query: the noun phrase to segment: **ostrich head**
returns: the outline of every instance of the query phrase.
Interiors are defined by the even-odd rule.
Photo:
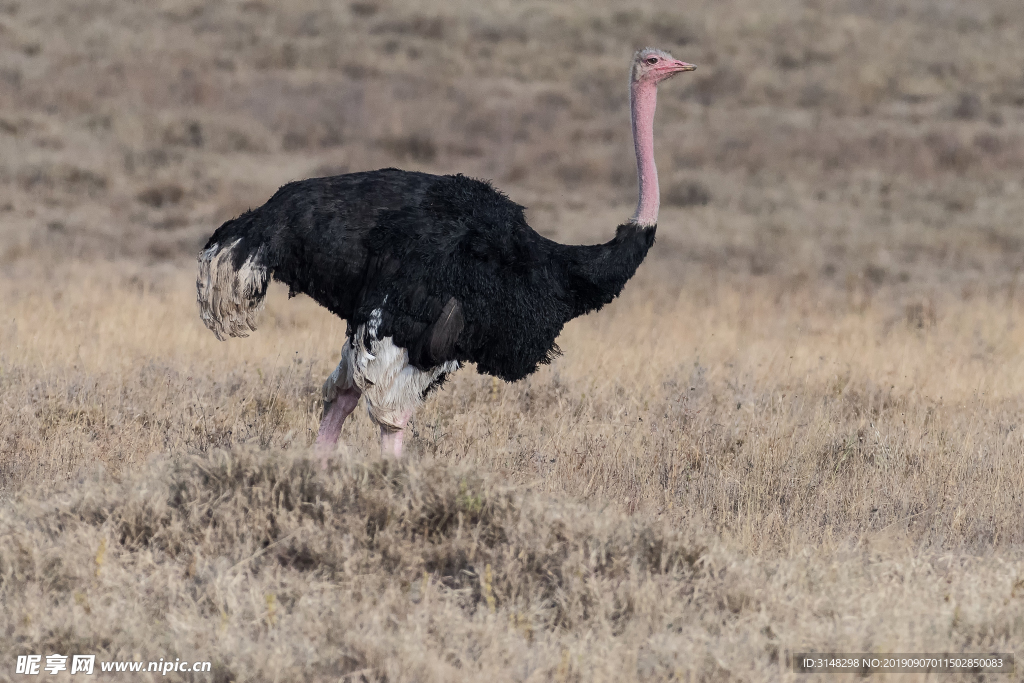
[[[694,65],[674,59],[671,55],[664,51],[652,48],[648,48],[635,52],[631,74],[631,83],[647,82],[656,84],[678,73],[696,70]]]

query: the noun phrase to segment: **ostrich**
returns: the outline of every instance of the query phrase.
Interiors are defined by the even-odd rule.
[[[382,452],[401,456],[403,432],[415,408],[464,362],[475,362],[478,371],[511,382],[525,377],[561,353],[555,342],[565,323],[613,301],[636,271],[654,242],[659,205],[659,190],[653,150],[653,129],[658,83],[678,73],[697,68],[650,47],[634,54],[630,76],[631,123],[637,160],[639,196],[636,211],[605,245],[567,246],[542,237],[527,225],[523,208],[486,182],[459,175],[433,175],[390,168],[294,182],[284,185],[264,205],[227,222],[214,232],[199,256],[197,288],[201,319],[220,340],[254,331],[271,276],[289,287],[289,294],[305,293],[348,323],[339,364],[323,385],[323,414],[316,443],[324,465],[339,438],[343,423],[364,395],[371,419],[380,427]]]

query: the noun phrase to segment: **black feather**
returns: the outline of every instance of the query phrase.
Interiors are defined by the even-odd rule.
[[[614,300],[654,243],[655,228],[620,224],[614,239],[604,245],[566,246],[541,237],[526,224],[523,208],[485,182],[459,175],[440,176],[390,169],[294,182],[284,186],[264,205],[222,225],[206,246],[240,241],[233,253],[238,268],[250,254],[259,254],[261,263],[293,293],[302,291],[348,322],[351,329],[368,321],[373,310],[382,309],[379,337],[390,336],[409,351],[410,363],[424,370],[451,360],[475,362],[479,371],[513,381],[526,376],[559,354],[555,340],[566,322]]]

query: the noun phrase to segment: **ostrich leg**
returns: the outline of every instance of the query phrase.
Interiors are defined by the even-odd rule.
[[[355,408],[362,394],[357,388],[353,387],[347,390],[339,392],[333,400],[325,404],[324,411],[316,442],[316,449],[320,456],[321,466],[326,469],[329,457],[333,451],[339,439],[343,423]]]
[[[339,392],[335,399],[324,406],[324,411],[316,442],[318,446],[325,446],[329,447],[335,445],[339,439],[342,426],[345,420],[355,408],[362,393],[358,389],[352,388],[343,392]]]
[[[328,459],[333,452],[339,439],[343,423],[357,405],[362,393],[352,380],[352,348],[350,339],[346,339],[342,349],[342,358],[337,367],[324,383],[322,388],[323,400],[323,414],[316,442],[316,450],[320,457],[322,467],[326,469]]]
[[[412,415],[412,411],[408,410],[401,414],[398,421],[399,428],[397,430],[381,426],[381,449],[383,455],[389,455],[398,458],[402,456],[404,429]]]

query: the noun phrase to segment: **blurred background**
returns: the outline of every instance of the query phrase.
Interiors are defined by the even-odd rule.
[[[934,297],[1013,296],[1024,244],[1021,166],[1024,151],[1024,6],[1017,0],[696,0],[690,2],[371,0],[153,0],[127,3],[116,0],[0,0],[0,265],[131,258],[146,263],[187,263],[219,223],[263,202],[287,180],[394,165],[440,173],[460,172],[492,180],[528,209],[532,226],[548,236],[571,242],[603,242],[632,210],[637,189],[626,90],[628,61],[636,48],[656,45],[700,67],[663,85],[655,129],[664,204],[654,256],[674,282],[706,277],[771,280],[773,286],[837,292],[855,307],[881,295],[925,324]]]

